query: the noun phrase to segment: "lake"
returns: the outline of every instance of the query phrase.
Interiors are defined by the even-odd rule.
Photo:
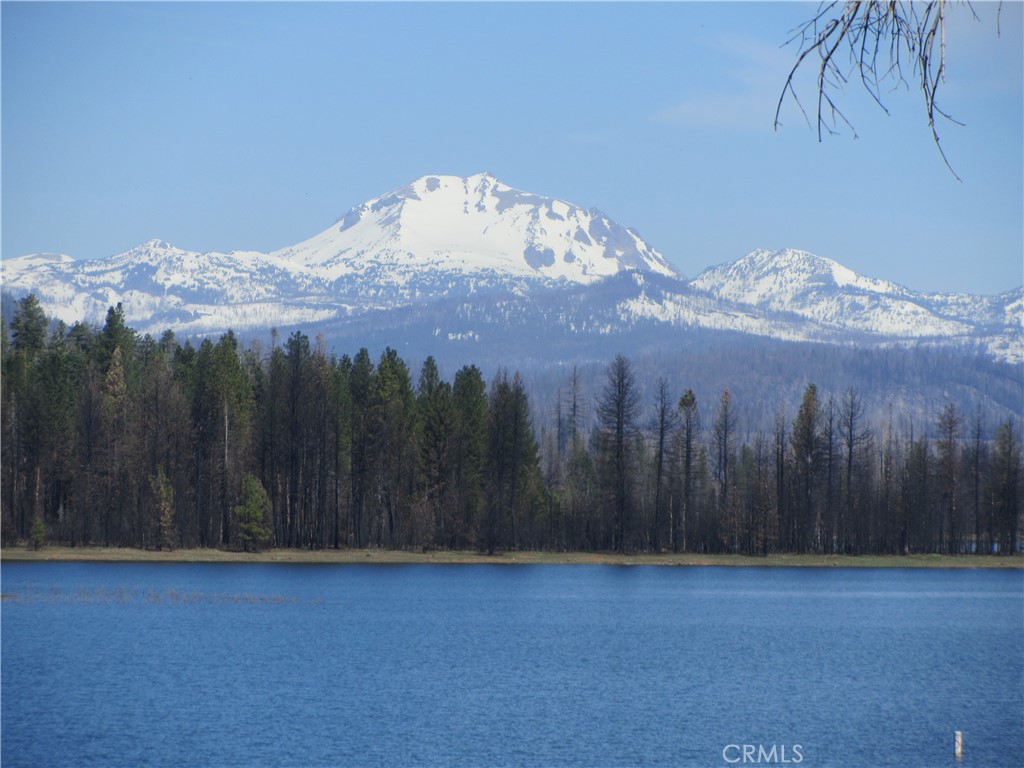
[[[704,766],[791,764],[806,766],[1024,766],[1024,571],[598,566],[178,564],[4,562],[2,574],[2,757],[3,766]],[[963,732],[963,758],[952,753],[956,730]]]

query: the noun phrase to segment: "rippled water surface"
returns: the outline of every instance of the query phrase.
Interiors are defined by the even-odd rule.
[[[744,744],[764,748],[761,761],[809,766],[1020,766],[1024,764],[1024,578],[1020,571],[566,566],[462,566],[2,563],[2,765],[7,766],[393,766],[713,766],[742,765]],[[952,753],[954,730],[964,733],[964,756],[959,762]]]

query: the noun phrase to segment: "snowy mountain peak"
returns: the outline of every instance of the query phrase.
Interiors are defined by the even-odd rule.
[[[5,271],[12,268],[19,269],[30,269],[34,267],[46,267],[74,262],[73,258],[65,254],[43,253],[34,253],[22,256],[4,260]]]
[[[497,275],[550,282],[590,283],[625,269],[637,269],[675,277],[679,273],[634,231],[622,227],[595,210],[586,210],[567,202],[514,189],[485,172],[466,177],[430,175],[353,208],[328,229],[295,246],[275,252],[280,257],[301,265],[315,265],[331,280],[370,275],[383,285],[403,285],[422,274],[441,272],[490,277]]]
[[[509,296],[547,317],[541,334],[613,333],[615,328],[656,324],[675,345],[679,329],[699,327],[797,340],[892,341],[925,339],[981,345],[1002,360],[1024,360],[1021,289],[992,297],[916,293],[894,283],[862,276],[834,261],[798,249],[752,251],[736,261],[707,270],[689,283],[634,230],[624,228],[596,209],[512,188],[486,172],[468,176],[428,175],[354,207],[325,230],[296,245],[270,253],[244,251],[197,253],[154,238],[108,259],[76,261],[64,255],[35,254],[2,261],[3,289],[16,296],[35,292],[48,314],[66,321],[102,322],[108,307],[122,301],[129,322],[142,331],[202,333],[323,323],[336,328],[364,323],[369,327],[389,315],[408,318],[415,312],[437,313],[435,331],[451,338],[480,338],[476,322],[495,307],[505,323]],[[571,315],[585,305],[597,314]]]
[[[991,347],[1007,359],[1020,359],[1024,352],[1020,345],[1019,320],[1012,309],[1020,290],[990,297],[961,294],[932,294],[918,293],[892,282],[864,276],[834,261],[802,250],[786,249],[776,251],[756,250],[737,260],[708,269],[691,281],[691,286],[721,299],[766,310],[796,314],[830,327],[890,337],[911,338],[965,337],[981,332]]]
[[[716,285],[716,291],[733,300],[761,306],[772,306],[782,300],[791,301],[809,290],[836,289],[849,289],[871,293],[901,295],[908,293],[906,289],[894,283],[863,276],[832,260],[800,249],[767,250],[758,249],[733,262],[706,270],[693,281],[694,286],[704,289]]]

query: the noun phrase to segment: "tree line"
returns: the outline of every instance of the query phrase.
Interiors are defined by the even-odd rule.
[[[1020,550],[1021,440],[1012,417],[990,426],[983,413],[961,414],[951,402],[917,430],[873,429],[856,390],[826,396],[810,383],[795,416],[778,411],[773,430],[742,434],[729,390],[708,405],[664,378],[655,383],[653,405],[645,405],[629,358],[619,355],[610,362],[602,390],[589,396],[574,368],[538,431],[523,378],[502,368],[488,382],[476,365],[464,366],[447,382],[429,357],[416,376],[390,347],[375,361],[366,349],[340,357],[301,332],[243,349],[234,333],[182,345],[169,330],[157,340],[128,328],[120,305],[109,310],[103,326],[50,324],[34,295],[18,300],[10,326],[2,329],[0,496],[3,544],[25,541],[170,549],[178,547],[476,549],[489,552],[523,549],[735,553],[1012,553]]]

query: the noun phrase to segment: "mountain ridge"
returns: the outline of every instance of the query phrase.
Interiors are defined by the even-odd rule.
[[[480,302],[477,318],[492,313],[486,297],[507,295],[522,298],[518,310],[548,324],[547,333],[612,335],[641,323],[661,327],[666,344],[677,344],[688,329],[720,330],[787,340],[839,343],[933,343],[980,345],[999,360],[1024,362],[1024,287],[989,296],[916,292],[890,281],[860,275],[835,261],[799,249],[755,250],[736,260],[708,268],[689,281],[633,229],[620,226],[598,210],[514,189],[486,172],[469,176],[426,176],[351,208],[329,227],[299,243],[267,253],[248,250],[199,253],[153,239],[108,258],[78,262],[63,254],[31,254],[2,262],[4,291],[15,294],[36,293],[47,313],[66,322],[101,322],[109,306],[122,302],[128,320],[142,331],[156,334],[165,329],[199,334],[323,323],[345,323],[365,314],[413,307],[458,307]],[[438,335],[480,339],[455,313],[437,318]],[[561,301],[591,313],[590,317],[548,311]]]
[[[1021,322],[1020,306],[1024,286],[988,296],[979,296],[963,293],[932,293],[918,292],[893,282],[861,275],[830,259],[796,249],[754,250],[735,261],[709,268],[689,282],[692,286],[737,303],[778,311],[789,311],[826,324],[897,336],[958,336],[977,328],[997,329]],[[879,315],[884,315],[886,325],[876,322]]]

